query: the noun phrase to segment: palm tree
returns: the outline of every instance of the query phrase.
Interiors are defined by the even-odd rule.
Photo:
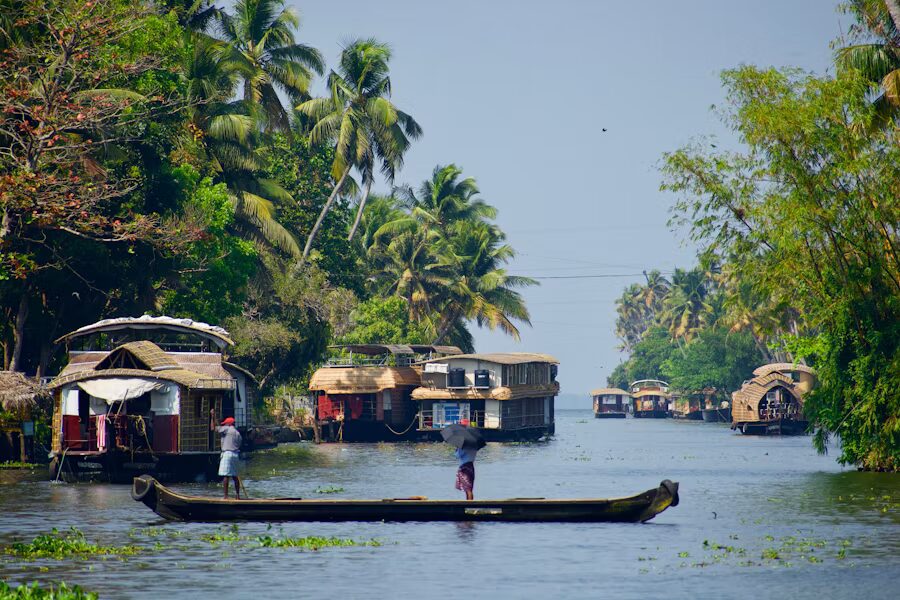
[[[706,324],[712,307],[708,302],[706,284],[704,274],[698,270],[685,271],[677,268],[672,276],[672,288],[666,299],[664,312],[661,317],[661,321],[668,329],[673,340],[679,340],[690,341],[697,332]]]
[[[900,107],[900,3],[896,0],[850,0],[847,7],[857,18],[859,25],[854,28],[854,38],[862,42],[844,45],[836,51],[836,64],[839,70],[857,70],[867,79],[881,86],[883,93],[875,102],[882,112],[890,112]]]
[[[497,210],[477,197],[479,189],[474,178],[461,179],[462,170],[454,164],[445,166],[438,165],[434,168],[431,179],[423,182],[419,187],[418,194],[409,186],[401,187],[395,190],[404,206],[409,210],[408,220],[415,220],[439,231],[444,238],[448,238],[452,226],[459,222],[479,222],[496,217]],[[401,228],[406,224],[399,220],[394,227]]]
[[[514,289],[538,284],[534,279],[509,274],[502,266],[514,257],[515,253],[511,246],[503,243],[505,236],[494,226],[484,222],[458,221],[452,226],[452,234],[449,241],[454,263],[454,274],[447,288],[447,298],[440,310],[441,324],[437,332],[436,341],[442,341],[459,319],[473,320],[481,327],[486,326],[492,330],[497,328],[516,339],[521,337],[513,319],[530,325],[530,317],[522,295]]]
[[[644,287],[636,283],[627,287],[616,301],[617,318],[616,323],[616,334],[622,341],[621,349],[630,352],[637,343],[641,340],[644,333],[651,324],[648,320],[648,308],[641,297]]]
[[[296,42],[295,30],[299,28],[299,18],[293,9],[285,7],[283,0],[238,0],[234,6],[234,14],[222,13],[219,19],[219,29],[223,38],[228,44],[232,55],[228,58],[234,65],[242,80],[244,101],[260,105],[269,128],[290,131],[290,119],[278,96],[277,91],[284,92],[293,104],[307,99],[309,86],[314,73],[321,75],[324,70],[324,60],[317,49]]]
[[[274,181],[259,177],[256,173],[263,165],[257,122],[252,107],[245,102],[231,100],[238,81],[237,69],[229,59],[231,55],[223,42],[199,33],[190,35],[193,51],[186,66],[188,116],[190,129],[196,142],[204,147],[209,164],[228,188],[238,222],[248,227],[244,232],[253,239],[259,239],[293,256],[300,256],[300,251],[295,239],[275,218],[275,203],[292,201],[290,195]]]
[[[391,86],[388,64],[391,54],[388,46],[373,39],[354,40],[343,49],[337,71],[332,71],[328,77],[329,97],[309,100],[296,107],[300,114],[311,119],[314,124],[310,132],[310,142],[316,144],[329,141],[335,144],[335,155],[332,167],[334,187],[308,237],[303,255],[308,256],[315,238],[325,217],[337,196],[342,190],[350,171],[355,167],[361,172],[364,190],[349,238],[353,237],[361,219],[373,180],[376,161],[380,162],[382,173],[391,183],[412,140],[421,136],[421,128],[413,118],[390,103]]]

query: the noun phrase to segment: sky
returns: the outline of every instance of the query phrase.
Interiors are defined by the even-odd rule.
[[[827,74],[833,54],[828,44],[850,26],[851,18],[838,12],[834,0],[645,0],[641,2],[604,1],[458,0],[451,2],[420,0],[286,0],[302,15],[299,40],[320,49],[331,66],[349,39],[374,37],[392,46],[391,74],[394,103],[421,123],[425,135],[411,147],[397,181],[416,185],[429,177],[435,165],[456,164],[478,181],[482,198],[499,209],[498,222],[518,254],[507,270],[540,279],[540,286],[523,289],[533,324],[521,326],[521,341],[473,326],[477,352],[520,351],[548,353],[560,360],[561,392],[586,397],[591,389],[605,386],[608,373],[626,357],[617,349],[615,300],[627,285],[643,280],[643,271],[692,267],[695,253],[682,232],[672,232],[667,225],[674,195],[659,191],[661,156],[703,135],[714,135],[719,147],[737,147],[736,139],[711,108],[723,102],[720,71],[744,64],[797,67],[820,74]]]

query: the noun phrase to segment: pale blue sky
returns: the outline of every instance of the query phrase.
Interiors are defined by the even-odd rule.
[[[495,0],[440,2],[425,0],[289,0],[302,14],[301,40],[319,48],[333,65],[344,41],[356,37],[375,37],[389,43],[395,52],[391,67],[395,103],[418,119],[425,136],[412,147],[398,181],[418,184],[438,164],[456,163],[478,180],[484,199],[499,208],[498,221],[519,253],[510,271],[532,276],[636,274],[646,270],[692,266],[695,252],[665,226],[672,197],[659,191],[659,157],[700,135],[715,134],[724,147],[735,141],[709,108],[724,99],[718,73],[740,64],[795,66],[823,74],[831,63],[830,42],[849,26],[850,18],[837,12],[834,0],[703,0],[623,2],[559,0],[550,2]],[[614,300],[625,286],[642,276],[587,279],[549,279],[525,291],[534,327],[523,326],[519,344],[501,334],[475,329],[478,351],[533,351],[554,354],[560,361],[562,392],[586,395],[591,388],[605,385],[606,376],[623,357],[616,349]]]

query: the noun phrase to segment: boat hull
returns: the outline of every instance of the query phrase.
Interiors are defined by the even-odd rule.
[[[607,499],[553,500],[541,499],[479,500],[447,500],[433,501],[419,498],[370,500],[251,499],[241,500],[188,496],[170,490],[147,475],[134,478],[130,495],[165,519],[180,521],[303,521],[307,522],[366,521],[496,521],[519,522],[645,522],[679,502],[678,483],[665,480],[656,488],[631,497]]]
[[[742,434],[749,435],[803,435],[808,433],[808,421],[789,420],[788,419],[775,421],[745,422],[735,423],[731,428],[740,430]]]
[[[731,422],[731,411],[730,407],[725,409],[704,409],[702,412],[702,417],[705,422]]]
[[[626,412],[598,412],[594,414],[595,418],[600,419],[622,419],[626,418]]]
[[[663,419],[669,417],[667,410],[658,410],[640,411],[634,411],[634,418],[644,418]]]
[[[130,483],[137,475],[150,474],[163,482],[183,482],[216,479],[220,453],[216,452],[204,452],[169,454],[142,452],[109,451],[101,453],[71,453],[54,457],[50,464],[50,478],[68,482],[93,481],[112,483]]]
[[[693,411],[695,412],[681,413],[673,413],[672,418],[677,420],[698,421],[702,420],[702,415],[700,411]]]

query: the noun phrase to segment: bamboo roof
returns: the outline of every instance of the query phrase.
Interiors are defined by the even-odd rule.
[[[126,343],[108,353],[90,352],[73,354],[70,362],[56,378],[48,384],[48,389],[55,389],[65,384],[97,378],[122,377],[136,377],[174,382],[192,389],[234,389],[234,377],[221,365],[221,355],[217,353],[167,353],[148,340]]]
[[[591,391],[591,396],[614,395],[620,395],[628,396],[632,395],[628,392],[619,388],[600,388]]]
[[[340,349],[355,353],[374,356],[387,354],[402,355],[410,355],[415,353],[411,346],[403,344],[376,344],[355,344],[335,345],[329,346],[329,348]]]
[[[36,398],[46,396],[46,392],[35,379],[30,378],[19,372],[11,371],[0,371],[0,406],[3,410],[13,412],[33,407],[36,403]]]
[[[461,388],[443,389],[420,387],[412,391],[412,398],[416,400],[484,400],[488,399],[499,400],[513,400],[523,398],[554,396],[558,394],[560,389],[558,381],[545,384],[538,384],[509,387],[502,386],[486,389],[470,388]]]
[[[375,393],[388,389],[392,389],[405,386],[418,386],[422,384],[419,373],[411,367],[388,366],[374,366],[365,368],[349,367],[326,367],[318,369],[311,378],[308,388],[312,391],[323,391],[327,394],[350,394]]]
[[[469,354],[462,354],[423,361],[421,363],[443,362],[451,360],[458,360],[463,359],[476,360],[504,365],[514,365],[532,363],[540,363],[559,364],[558,360],[552,356],[547,354],[516,352],[509,353],[491,353]]]
[[[802,405],[802,395],[789,375],[776,370],[744,382],[741,389],[732,393],[732,417],[734,421],[756,420],[759,403],[769,391],[777,387],[781,387],[789,393]]]
[[[138,369],[120,368],[95,371],[93,370],[74,372],[67,375],[61,375],[48,384],[48,389],[56,389],[64,385],[81,381],[104,378],[139,378],[171,382],[179,384],[189,388],[215,390],[224,389],[229,390],[234,388],[234,379],[212,378],[204,374],[182,369],[173,369],[157,372]]]
[[[126,317],[107,319],[82,327],[57,339],[55,343],[62,343],[80,337],[106,331],[114,331],[128,329],[140,329],[144,330],[161,329],[197,335],[209,339],[220,347],[235,345],[225,329],[202,322],[165,316],[154,317],[147,315],[139,317]]]
[[[790,363],[774,363],[765,365],[759,367],[753,371],[753,376],[763,376],[773,372],[800,372],[812,374],[816,374],[814,370],[806,365]]]
[[[457,355],[462,354],[462,350],[458,346],[442,345],[419,345],[411,344],[410,347],[414,352],[418,354],[437,353],[447,355]]]

